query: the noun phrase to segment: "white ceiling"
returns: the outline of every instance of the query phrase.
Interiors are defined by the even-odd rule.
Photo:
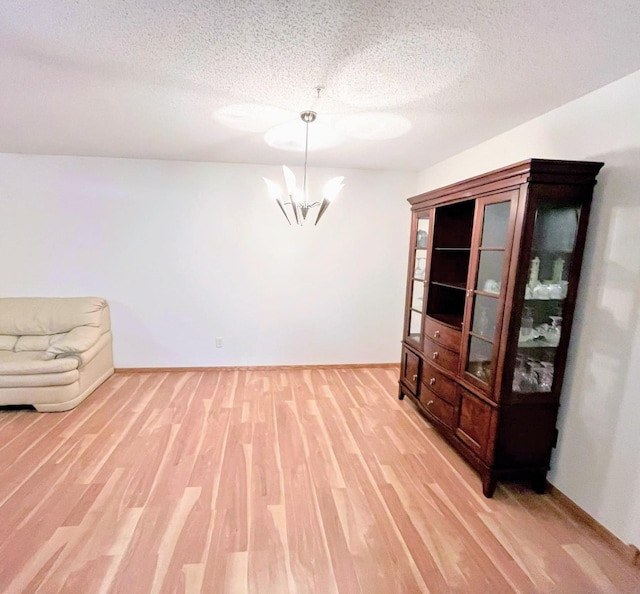
[[[104,156],[297,165],[303,156],[268,146],[263,134],[275,124],[294,123],[297,135],[305,133],[298,112],[313,107],[319,118],[310,128],[311,146],[328,132],[330,144],[341,130],[341,143],[309,154],[310,166],[379,168],[419,170],[630,73],[640,69],[640,0],[315,0],[1,0],[0,5],[0,152]],[[353,138],[358,121],[347,117],[369,112],[388,114],[412,128],[401,136],[383,141]],[[318,101],[314,88],[319,85],[325,88]]]

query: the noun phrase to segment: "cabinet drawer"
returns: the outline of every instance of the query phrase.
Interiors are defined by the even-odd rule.
[[[424,345],[424,349],[425,359],[438,365],[447,370],[455,373],[458,369],[459,356],[457,352],[452,351],[429,339],[425,338]]]
[[[458,386],[456,382],[440,372],[433,366],[427,362],[424,362],[423,371],[421,377],[422,381],[427,388],[441,398],[445,400],[454,406],[458,404],[459,397],[458,392]]]
[[[452,429],[455,427],[455,407],[439,397],[428,389],[423,384],[420,388],[421,390],[420,397],[420,401],[424,409],[431,415],[437,418],[443,424]]]
[[[461,332],[438,322],[426,316],[424,324],[424,332],[425,338],[428,338],[456,352],[460,352]]]
[[[420,359],[419,356],[403,346],[402,354],[401,377],[404,381],[405,385],[411,388],[414,394],[417,392],[417,386],[419,374]]]
[[[489,444],[492,431],[491,426],[494,409],[488,404],[465,390],[461,390],[460,409],[456,431],[457,437],[472,451],[482,459],[486,459]]]

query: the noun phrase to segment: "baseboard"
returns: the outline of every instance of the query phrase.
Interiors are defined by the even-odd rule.
[[[549,482],[547,482],[547,493],[553,497],[558,505],[566,512],[576,520],[586,525],[596,533],[625,559],[632,565],[640,567],[640,550],[634,545],[630,544],[626,544],[607,529],[573,501]]]
[[[400,363],[364,363],[360,364],[335,364],[313,365],[286,365],[264,366],[218,366],[196,367],[162,367],[140,368],[116,368],[115,373],[147,373],[160,372],[164,373],[197,371],[195,372],[224,371],[249,371],[254,370],[261,371],[284,370],[325,369],[383,368],[394,369],[399,369]]]

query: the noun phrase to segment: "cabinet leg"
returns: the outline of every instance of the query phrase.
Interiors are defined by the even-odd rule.
[[[405,396],[405,395],[401,388],[399,391],[399,397],[398,395],[399,400],[403,400]]]
[[[482,484],[483,492],[484,496],[488,498],[492,498],[494,494],[495,490],[497,486],[497,479],[491,472],[487,472],[482,474]]]
[[[544,494],[546,490],[546,471],[542,471],[534,474],[531,479],[532,487],[535,492],[539,494]]]

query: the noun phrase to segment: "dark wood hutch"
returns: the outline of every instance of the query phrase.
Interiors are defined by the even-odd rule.
[[[431,423],[481,475],[484,496],[492,497],[499,477],[528,475],[536,492],[544,492],[551,454],[557,439],[556,422],[567,355],[595,178],[604,163],[531,159],[411,198],[412,220],[399,397],[408,396]]]

